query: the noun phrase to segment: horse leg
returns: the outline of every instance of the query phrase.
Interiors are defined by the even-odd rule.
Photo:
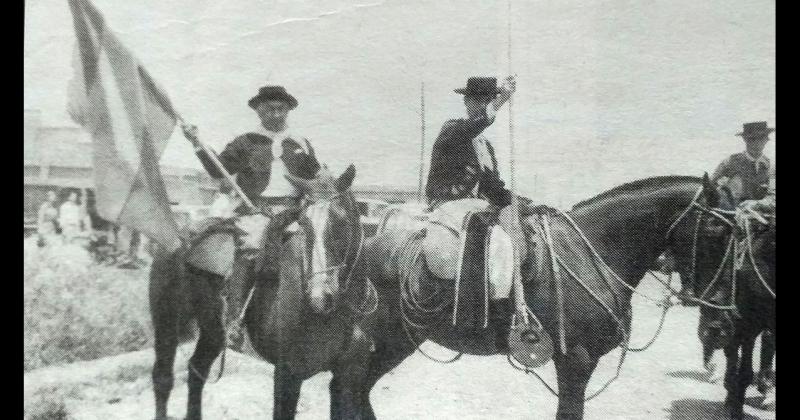
[[[770,388],[774,386],[775,374],[772,368],[773,360],[775,353],[775,338],[774,333],[766,329],[762,334],[761,342],[760,363],[759,372],[757,376],[757,383],[758,391],[763,394],[767,392]]]
[[[376,416],[371,403],[371,392],[378,381],[387,373],[399,365],[416,351],[416,346],[411,342],[406,334],[402,319],[398,319],[392,324],[383,326],[379,329],[380,333],[374,336],[378,341],[374,342],[374,350],[370,353],[369,369],[362,385],[363,398],[362,403],[363,420],[375,420]],[[424,342],[426,337],[411,332],[414,336],[414,340],[418,343]]]
[[[167,420],[168,402],[174,383],[173,367],[179,339],[179,327],[180,305],[178,276],[181,274],[174,270],[175,265],[173,259],[155,259],[151,266],[150,276],[149,297],[150,309],[154,331],[154,342],[155,360],[152,371],[152,378],[155,401],[155,420]]]
[[[290,420],[295,418],[297,406],[303,381],[303,380],[292,373],[288,366],[280,362],[275,365],[274,375],[273,404],[273,420]]]
[[[735,342],[728,345],[724,348],[724,353],[726,357],[726,369],[724,383],[727,393],[725,404],[730,407],[733,402],[733,396],[736,389],[736,385],[739,361],[739,344]]]
[[[187,420],[198,420],[202,418],[202,392],[212,364],[225,346],[223,303],[218,284],[222,281],[221,277],[208,273],[197,275],[192,283],[200,335],[193,354],[189,361],[188,371],[188,387]]]
[[[728,388],[728,405],[732,419],[738,420],[744,418],[743,409],[747,389],[752,382],[753,376],[752,361],[752,357],[755,340],[755,337],[747,337],[741,345],[742,350],[737,373],[732,388]]]
[[[163,300],[150,307],[153,313],[155,362],[153,366],[152,375],[156,412],[155,416],[156,420],[162,420],[167,419],[167,404],[174,383],[173,368],[178,342],[178,327],[177,310],[167,300]]]
[[[340,402],[342,398],[342,393],[340,381],[338,377],[337,371],[333,371],[333,376],[329,384],[330,400],[330,420],[337,420],[341,419],[342,404]]]
[[[364,400],[368,399],[363,387],[368,371],[373,342],[359,326],[355,326],[346,351],[338,360],[333,371],[333,377],[330,384],[331,419],[362,419]]]
[[[556,420],[581,420],[584,416],[584,398],[587,385],[597,364],[598,359],[590,355],[583,345],[578,345],[571,348],[564,356],[557,354],[554,361],[556,367],[559,393],[559,402]]]

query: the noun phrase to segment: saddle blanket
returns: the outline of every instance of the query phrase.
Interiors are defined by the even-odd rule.
[[[485,258],[486,270],[488,277],[489,299],[499,299],[509,297],[512,285],[513,271],[513,248],[511,238],[499,225],[493,224],[490,228],[486,252],[481,255],[470,255],[466,249],[467,222],[470,215],[490,210],[489,202],[478,199],[463,199],[444,203],[430,214],[425,229],[426,233],[423,242],[423,253],[427,267],[438,278],[455,281],[464,263],[463,258]]]
[[[254,214],[241,216],[231,219],[209,218],[202,221],[196,226],[191,234],[191,244],[186,256],[186,262],[197,268],[227,277],[232,271],[237,251],[243,251],[253,253],[264,250],[268,237],[268,228],[272,219],[262,214]],[[296,221],[284,228],[284,232],[295,232],[299,227]]]

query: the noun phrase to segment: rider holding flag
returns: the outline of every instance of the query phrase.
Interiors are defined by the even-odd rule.
[[[237,137],[227,145],[217,159],[228,173],[224,173],[198,139],[196,127],[188,125],[183,126],[184,135],[194,144],[196,154],[210,175],[217,179],[236,174],[237,192],[245,194],[234,205],[238,228],[245,230],[246,247],[238,252],[229,284],[231,290],[245,294],[250,289],[259,273],[263,273],[267,278],[277,279],[277,241],[273,238],[263,238],[267,232],[280,231],[296,219],[302,194],[285,178],[285,174],[307,179],[314,179],[320,167],[310,142],[289,129],[287,119],[289,112],[297,107],[298,101],[281,86],[264,86],[247,103],[255,111],[260,120],[259,126],[253,130]],[[230,313],[238,315],[242,308],[238,296],[234,293]],[[267,222],[275,228],[267,229]]]

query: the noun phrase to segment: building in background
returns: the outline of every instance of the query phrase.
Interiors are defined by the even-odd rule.
[[[45,200],[48,191],[52,190],[58,192],[58,203],[63,202],[71,191],[77,192],[90,217],[94,229],[108,229],[108,223],[97,216],[94,204],[94,186],[91,143],[90,136],[79,127],[49,127],[41,125],[41,113],[37,110],[24,110],[24,223],[26,232],[30,229],[35,229],[37,209]],[[210,205],[214,193],[219,185],[203,171],[198,169],[162,166],[162,174],[170,201],[183,206],[197,206]]]
[[[77,192],[90,217],[94,229],[108,229],[108,223],[98,217],[94,205],[94,186],[91,143],[90,135],[78,127],[51,127],[42,125],[41,111],[37,110],[24,110],[24,220],[25,230],[35,230],[36,217],[39,206],[44,202],[48,191],[52,190],[58,193],[58,203],[63,202],[71,191]],[[170,200],[180,212],[200,213],[212,203],[214,195],[220,185],[201,169],[184,168],[162,165],[162,174]],[[358,199],[364,199],[363,206],[369,206],[380,201],[393,204],[410,202],[420,200],[416,186],[368,185],[353,185],[353,191]],[[372,208],[361,210],[366,215],[373,213]]]

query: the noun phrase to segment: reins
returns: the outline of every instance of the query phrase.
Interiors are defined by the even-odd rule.
[[[672,307],[671,298],[677,294],[670,286],[666,289],[672,294],[659,301],[639,292],[632,286],[620,278],[618,274],[608,265],[589,240],[579,226],[568,213],[558,210],[559,214],[563,216],[579,235],[591,253],[594,262],[601,264],[606,270],[597,270],[604,279],[603,271],[608,271],[616,281],[632,292],[650,301],[663,308],[661,319],[654,335],[644,346],[637,348],[629,347],[631,326],[626,330],[624,324],[614,311],[587,285],[585,281],[566,265],[563,260],[555,251],[551,237],[547,234],[547,243],[554,266],[558,264],[611,316],[617,329],[624,337],[620,346],[622,350],[615,374],[596,391],[584,399],[585,402],[593,399],[602,393],[619,377],[628,351],[639,352],[646,350],[656,341],[662,330],[668,310]],[[673,231],[692,211],[697,209],[704,213],[710,214],[733,227],[732,223],[726,219],[720,210],[704,207],[697,202],[703,190],[702,186],[694,196],[690,204],[669,227],[664,237],[668,241]],[[559,397],[559,393],[533,369],[526,366],[520,367],[514,363],[513,359],[509,354],[508,359],[511,366],[526,373],[533,374],[554,396]],[[727,261],[731,247],[736,242],[732,237],[725,255],[720,263],[713,281],[717,280]],[[699,220],[693,236],[693,264],[695,263],[696,249],[699,233]],[[702,304],[713,307],[719,307],[713,303],[704,301],[702,297],[695,300]],[[617,302],[615,291],[608,285],[611,293]],[[560,337],[563,341],[564,334],[560,331]],[[732,283],[735,292],[735,276]],[[554,278],[555,282],[560,282],[560,278]],[[561,348],[567,346],[561,341]],[[549,224],[549,219],[545,218],[545,222]],[[629,307],[628,316],[632,315]],[[559,323],[560,330],[564,327]]]
[[[224,374],[226,358],[226,352],[230,338],[228,332],[231,325],[236,325],[240,331],[247,310],[253,297],[256,286],[255,281],[249,290],[239,313],[235,319],[227,323],[223,323],[223,333],[226,343],[222,350],[219,370],[215,381],[209,383],[207,375],[202,375],[192,364],[190,359],[187,366],[195,376],[210,384],[218,382]],[[362,316],[369,316],[377,309],[379,302],[378,292],[371,280],[365,276],[367,292],[363,302],[355,306],[348,301],[349,308],[354,312]],[[343,285],[342,294],[348,291],[352,277],[357,265],[361,258],[365,239],[363,224],[359,217],[357,228],[359,237],[357,244],[355,255],[348,271]],[[350,241],[342,263],[316,272],[312,272],[311,275],[326,273],[348,266],[347,262],[353,246]],[[223,317],[227,312],[227,295],[221,295]],[[306,253],[303,252],[303,261],[301,265],[301,272],[305,282],[305,265]],[[344,195],[344,193],[338,193],[325,199],[329,205],[331,201]],[[305,211],[310,205],[305,205],[301,211]],[[369,309],[364,308],[369,304]],[[371,300],[371,304],[366,303]]]
[[[753,252],[752,237],[749,218],[743,216],[743,220],[745,228],[745,238],[748,257],[755,273],[761,284],[772,297],[774,299],[776,299],[776,294],[765,279],[757,265]],[[762,218],[758,221],[764,221],[761,223],[768,224],[768,222],[764,219]],[[753,214],[758,214],[754,212],[750,212]]]

